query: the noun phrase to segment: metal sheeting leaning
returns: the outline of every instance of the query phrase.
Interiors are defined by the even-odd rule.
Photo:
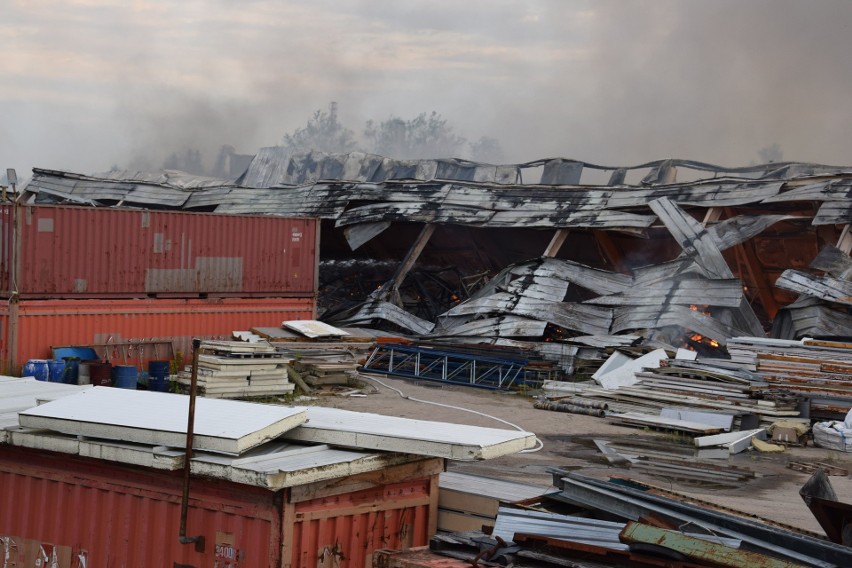
[[[603,547],[615,550],[628,550],[628,546],[620,542],[619,534],[626,524],[547,512],[500,507],[497,516],[492,535],[511,542],[516,533],[528,534]]]
[[[357,326],[361,324],[367,324],[375,320],[384,320],[416,334],[428,334],[435,325],[418,317],[389,302],[377,299],[373,299],[341,314],[337,314],[328,318],[329,322],[339,325]]]
[[[777,287],[813,296],[832,302],[848,305],[852,305],[852,282],[826,276],[826,277],[813,276],[797,270],[790,269],[784,271],[776,282]]]
[[[721,280],[713,280],[694,278],[672,279],[658,282],[653,285],[632,288],[629,292],[598,297],[584,302],[588,304],[615,306],[627,305],[638,306],[657,306],[669,304],[738,307],[743,297],[741,281],[735,279]]]

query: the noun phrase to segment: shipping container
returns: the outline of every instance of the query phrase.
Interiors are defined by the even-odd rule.
[[[437,503],[437,477],[444,460],[427,458],[412,464],[274,491],[228,481],[192,478],[186,535],[204,537],[203,551],[179,542],[182,478],[180,472],[159,470],[0,444],[0,559],[6,558],[4,566],[53,566],[63,568],[122,566],[129,568],[173,567],[259,568],[263,567],[334,568],[361,568],[370,565],[369,558],[375,549],[426,545],[434,529]],[[315,497],[294,503],[309,494]]]
[[[0,294],[8,298],[14,291],[22,298],[87,298],[250,296],[311,296],[315,293],[318,255],[318,223],[316,219],[64,206],[29,205],[21,206],[3,205],[0,209]]]
[[[52,358],[51,347],[62,346],[118,343],[134,340],[171,340],[174,349],[188,357],[192,338],[211,339],[230,339],[232,332],[257,327],[279,327],[284,320],[314,319],[315,315],[314,298],[216,298],[209,299],[66,300],[21,300],[4,306],[0,311],[0,323],[6,322],[0,333],[6,344],[3,358],[5,365],[4,373],[17,375],[27,360]],[[133,361],[129,363],[144,365],[147,361]]]

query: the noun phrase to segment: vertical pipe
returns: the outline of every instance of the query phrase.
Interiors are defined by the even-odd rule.
[[[196,551],[204,552],[204,536],[186,537],[186,531],[188,508],[192,452],[194,429],[195,405],[196,399],[198,364],[201,341],[193,338],[192,342],[193,352],[190,392],[184,465],[183,495],[182,493],[179,541],[183,544],[195,544]]]

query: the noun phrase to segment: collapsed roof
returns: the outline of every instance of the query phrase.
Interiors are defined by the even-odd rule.
[[[777,336],[846,335],[852,327],[849,223],[852,219],[852,168],[783,162],[731,169],[688,160],[662,160],[630,167],[602,166],[574,160],[548,159],[520,164],[490,165],[458,160],[397,160],[369,154],[292,154],[275,147],[262,149],[236,181],[201,178],[177,172],[140,173],[114,172],[96,177],[36,168],[27,190],[32,201],[101,206],[130,206],[224,213],[319,217],[323,220],[322,259],[399,260],[397,271],[378,282],[375,291],[327,313],[335,323],[389,322],[412,333],[442,340],[500,343],[539,341],[555,328],[559,340],[636,333],[673,345],[692,335],[716,345],[738,335],[761,335],[774,323]],[[452,266],[468,274],[487,273],[488,284],[478,290],[466,288],[424,314],[411,308],[411,297],[428,295],[421,284],[414,294],[399,294],[413,266]]]

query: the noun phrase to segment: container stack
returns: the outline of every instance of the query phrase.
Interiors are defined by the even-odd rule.
[[[175,351],[189,357],[192,338],[218,339],[230,338],[232,330],[275,325],[287,319],[312,319],[315,315],[316,265],[318,246],[318,224],[316,219],[178,212],[174,211],[47,205],[0,205],[0,258],[8,259],[0,264],[0,357],[6,374],[19,374],[27,360],[51,360],[51,346],[100,345],[154,338],[171,341]],[[141,373],[147,369],[148,360],[119,361],[119,364],[135,364]]]

